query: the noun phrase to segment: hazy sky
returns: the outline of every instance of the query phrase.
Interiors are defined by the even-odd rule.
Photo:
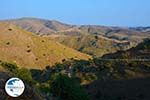
[[[150,26],[150,0],[0,0],[0,19],[20,18],[23,17],[33,17],[58,20],[66,23],[75,24],[92,24],[105,25],[126,26]]]

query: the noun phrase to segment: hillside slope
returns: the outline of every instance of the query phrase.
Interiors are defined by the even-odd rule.
[[[69,59],[73,58],[78,59],[83,59],[87,60],[90,58],[92,58],[88,55],[84,54],[72,49],[62,45],[56,42],[48,40],[48,39],[41,37],[38,36],[30,32],[28,32],[17,27],[11,24],[1,22],[0,25],[0,60],[10,62],[17,63],[17,65],[29,68],[35,68],[35,69],[39,68],[43,68],[47,65],[52,65],[56,63],[56,62],[60,62],[65,59]]]
[[[136,39],[140,40],[146,37],[150,37],[150,34],[149,27],[114,27],[110,26],[92,25],[72,25],[63,23],[58,21],[52,20],[48,20],[36,18],[19,18],[21,19],[4,20],[4,22],[8,22],[16,25],[28,31],[36,33],[41,35],[46,34],[48,35],[53,34],[64,34],[64,33],[68,35],[77,34],[96,34],[105,36],[110,38],[122,40],[130,40],[138,42]]]
[[[84,53],[90,54],[91,55],[95,57],[99,57],[104,55],[105,54],[111,53],[115,52],[119,50],[124,50],[128,49],[133,46],[132,45],[130,42],[126,41],[121,41],[113,39],[110,39],[106,37],[99,35],[78,35],[74,36],[62,35],[51,35],[47,36],[43,36],[49,38],[51,41],[51,39],[59,42],[62,44],[66,45],[67,46],[75,49]]]
[[[92,99],[95,100],[149,100],[150,98],[149,94],[148,94],[150,91],[150,59],[150,39],[146,39],[145,41],[141,43],[137,46],[126,51],[122,51],[111,54],[108,54],[99,59],[96,59],[95,62],[96,65],[99,66],[99,70],[97,71],[99,79],[90,84],[85,87],[91,96]]]
[[[136,60],[141,59],[145,59],[150,60],[150,39],[145,39],[144,42],[138,44],[137,46],[130,49],[126,51],[122,51],[111,54],[104,55],[102,58],[105,59],[136,59],[134,60],[138,59]]]
[[[31,32],[42,35],[43,34],[55,34],[56,32],[66,30],[72,27],[71,25],[66,24],[53,20],[49,20],[34,18],[22,18],[18,19],[10,20],[6,20],[3,22],[8,22],[15,25],[19,26],[19,27]]]
[[[114,27],[110,26],[90,25],[71,25],[63,23],[53,20],[49,20],[34,18],[19,18],[21,19],[4,20],[4,22],[8,22],[18,26],[28,31],[32,32],[41,36],[47,37],[50,39],[56,40],[55,41],[67,46],[82,52],[85,53],[89,54],[95,57],[100,57],[106,54],[115,52],[119,50],[125,50],[137,45],[139,43],[143,41],[143,39],[148,38],[150,38],[150,36],[149,27],[137,27],[133,28],[127,27]]]

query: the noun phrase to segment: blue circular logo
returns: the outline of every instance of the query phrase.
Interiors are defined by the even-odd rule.
[[[24,92],[25,86],[22,80],[18,78],[11,78],[6,82],[5,86],[5,90],[8,95],[12,97],[18,97]]]

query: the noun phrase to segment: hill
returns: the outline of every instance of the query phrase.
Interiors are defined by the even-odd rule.
[[[112,53],[121,50],[125,50],[137,45],[139,43],[143,41],[143,39],[148,38],[150,38],[150,32],[148,31],[149,27],[114,27],[110,26],[90,25],[71,25],[60,22],[53,20],[49,20],[34,18],[19,18],[21,19],[5,20],[4,21],[4,22],[8,22],[18,26],[28,31],[38,34],[38,35],[46,37],[46,38],[54,40],[60,43],[77,50],[91,55],[95,57],[99,57],[105,54]]]
[[[141,43],[137,46],[126,51],[120,51],[123,53],[118,52],[103,56],[104,57],[98,58],[93,58],[95,59],[89,61],[79,60],[80,61],[75,60],[70,62],[64,62],[63,64],[59,64],[52,68],[54,68],[55,69],[49,68],[47,66],[47,71],[43,70],[45,74],[37,74],[38,71],[34,72],[34,76],[33,74],[35,80],[44,82],[49,80],[48,77],[47,78],[45,77],[59,72],[61,73],[68,74],[72,77],[77,77],[79,81],[80,80],[82,87],[83,85],[88,92],[91,98],[91,100],[134,100],[132,99],[139,100],[149,100],[150,96],[149,97],[150,87],[149,85],[150,81],[150,60],[149,56],[150,50],[150,40],[148,39]],[[121,54],[126,54],[126,52],[130,54],[128,56],[124,56]]]
[[[150,32],[148,31],[148,27],[117,27],[107,26],[91,25],[82,25],[81,27],[80,25],[80,30],[84,31],[90,34],[92,34],[101,35],[106,37],[110,39],[120,40],[124,40],[130,42],[135,46],[139,43],[143,41],[143,39],[148,38],[150,38]],[[145,32],[144,30],[145,28]]]
[[[97,65],[97,71],[94,72],[98,74],[97,75],[98,79],[95,81],[85,86],[85,88],[89,93],[92,99],[93,100],[139,100],[149,100],[150,97],[148,93],[150,92],[150,85],[148,85],[150,82],[150,56],[149,58],[150,52],[150,39],[147,39],[143,42],[132,48],[126,51],[120,51],[115,53],[109,54],[107,54],[100,58],[94,59],[94,63],[96,67]]]
[[[54,40],[60,42],[60,43],[72,48],[73,48],[84,53],[90,54],[91,55],[95,57],[99,57],[105,55],[103,54],[113,53],[119,50],[124,50],[128,49],[133,46],[133,44],[127,41],[121,41],[113,39],[110,39],[106,37],[99,35],[77,35],[73,36],[67,35],[51,35],[47,36],[43,36],[49,38],[50,40]]]
[[[67,47],[61,44],[54,41],[52,41],[42,37],[40,37],[30,32],[28,32],[11,24],[2,22],[0,24],[0,60],[9,62],[16,63],[17,65],[29,68],[33,68],[37,69],[39,68],[43,68],[47,65],[52,65],[58,62],[62,62],[62,60],[73,59],[71,58],[78,59],[83,59],[87,60],[92,57],[89,56],[89,55],[81,53],[77,51]]]
[[[66,24],[53,20],[49,20],[34,18],[19,18],[21,19],[6,20],[4,20],[4,22],[8,22],[15,25],[19,26],[19,27],[31,32],[42,35],[43,34],[53,34],[59,31],[61,31],[66,30],[72,27],[71,25]]]
[[[34,88],[38,90],[42,97],[49,99],[49,98],[54,96],[55,98],[59,97],[64,98],[67,93],[67,96],[73,93],[77,94],[76,89],[72,89],[72,85],[75,81],[79,82],[77,85],[85,88],[89,95],[88,98],[92,100],[127,100],[149,100],[149,91],[150,85],[149,87],[150,80],[149,82],[150,72],[150,63],[149,59],[150,47],[150,40],[146,38],[146,40],[135,47],[125,51],[119,51],[115,53],[109,54],[106,55],[100,58],[95,58],[88,61],[84,60],[77,60],[73,59],[68,61],[64,61],[63,63],[58,63],[52,66],[48,66],[47,65],[45,69],[32,69],[28,70],[23,68],[18,68],[17,65],[12,64],[5,62],[1,62],[0,64],[2,67],[0,70],[5,70],[17,76],[17,74],[20,78],[25,80],[30,83],[30,81],[34,83]],[[59,77],[60,81],[55,81],[56,78],[57,80],[57,75],[63,75],[66,77]],[[53,87],[54,91],[50,91],[51,89]],[[59,87],[60,91],[55,88]],[[126,53],[128,54],[126,57]],[[66,80],[70,80],[69,82]],[[83,92],[82,90],[81,95]],[[143,60],[146,59],[148,60]],[[51,95],[54,94],[56,95]]]
[[[90,100],[149,100],[150,98],[149,94],[150,90],[150,85],[147,84],[150,84],[150,79],[149,77],[147,78],[141,78],[126,80],[112,80],[104,81],[100,80],[96,81],[93,83],[87,86],[86,87],[87,91],[88,91],[92,99]]]
[[[137,46],[125,51],[120,51],[112,54],[108,54],[103,56],[102,59],[138,59],[136,60],[141,59],[150,60],[150,55],[149,57],[150,53],[150,39],[145,39],[144,42],[139,43]]]
[[[22,18],[18,19],[6,20],[3,21],[8,22],[16,25],[31,32],[36,33],[41,35],[46,34],[48,35],[56,33],[55,34],[61,33],[62,34],[64,33],[68,35],[77,34],[97,34],[105,36],[111,38],[122,40],[133,40],[137,42],[139,42],[135,40],[138,39],[142,40],[141,39],[146,37],[150,37],[150,34],[149,27],[114,27],[110,26],[92,25],[71,25],[67,24],[57,21],[53,20],[49,20],[34,18]]]

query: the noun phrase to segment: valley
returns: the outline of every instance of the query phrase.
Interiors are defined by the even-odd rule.
[[[13,19],[0,21],[0,83],[4,83],[9,77],[19,77],[24,81],[27,88],[24,94],[16,99],[21,100],[23,99],[28,100],[35,100],[33,99],[42,100],[149,100],[149,95],[148,95],[150,87],[149,83],[150,71],[150,34],[149,27],[117,27],[94,25],[72,25],[53,20],[49,20],[34,18],[21,18],[19,19]],[[3,100],[7,99],[14,100],[14,98],[9,97],[5,92],[2,85],[0,91],[3,94],[0,97]]]

